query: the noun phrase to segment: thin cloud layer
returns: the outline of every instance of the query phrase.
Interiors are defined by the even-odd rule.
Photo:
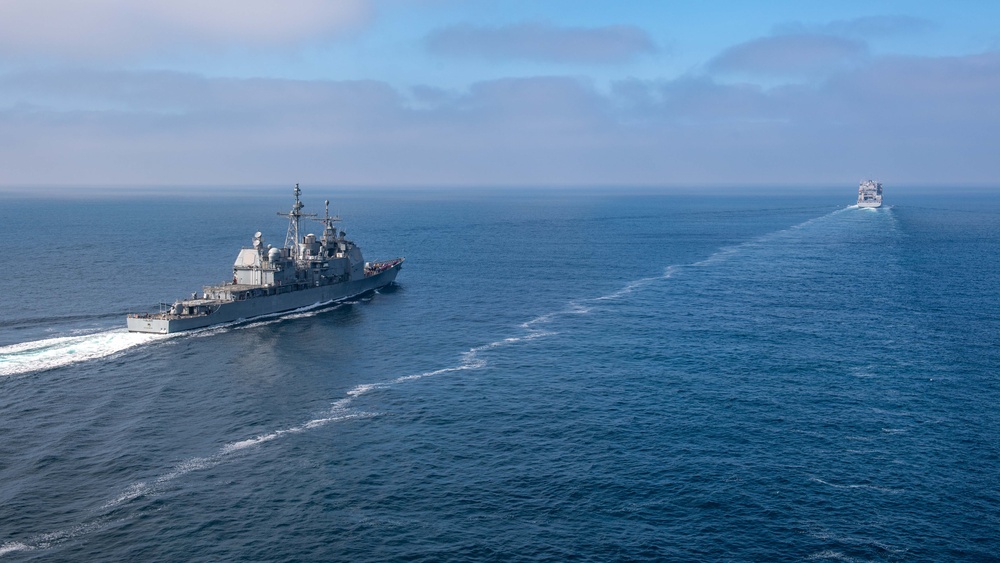
[[[83,60],[98,58],[122,59],[138,55],[182,48],[229,46],[270,46],[294,43],[351,28],[366,20],[370,13],[369,0],[212,0],[155,0],[149,1],[117,0],[5,0],[0,6],[0,57],[54,58]]]
[[[925,33],[935,28],[934,24],[926,19],[903,15],[881,15],[811,24],[795,22],[780,25],[775,28],[775,35],[823,34],[861,39]]]
[[[628,61],[640,55],[656,51],[656,46],[644,30],[628,25],[615,25],[588,28],[578,27],[562,27],[544,23],[523,23],[497,27],[459,25],[436,30],[426,37],[425,46],[431,53],[442,56],[496,60],[522,60],[561,63],[615,63]]]
[[[649,184],[849,182],[861,174],[918,182],[989,183],[1000,177],[1000,160],[989,154],[1000,119],[1000,59],[990,23],[1000,8],[981,8],[976,14],[898,2],[893,5],[911,15],[871,15],[863,6],[796,6],[797,22],[787,23],[787,10],[767,5],[750,9],[735,0],[713,11],[753,14],[753,26],[718,26],[712,9],[655,2],[578,6],[571,2],[516,2],[403,0],[0,0],[0,184],[286,183],[291,176],[300,181],[373,185]],[[773,29],[767,38],[743,34],[762,25]],[[490,26],[454,22],[499,22]]]
[[[857,63],[867,56],[867,46],[860,41],[828,35],[800,34],[772,36],[753,40],[728,48],[709,62],[708,69],[713,72],[734,73],[782,77],[814,76],[826,74]]]
[[[580,185],[748,183],[852,183],[859,174],[873,174],[902,183],[992,183],[1000,174],[1000,161],[992,154],[995,131],[1000,129],[1000,52],[963,57],[880,57],[815,84],[774,88],[725,84],[704,76],[662,81],[627,80],[604,92],[584,81],[556,76],[484,81],[462,91],[420,91],[417,99],[380,81],[322,81],[215,79],[180,73],[24,73],[0,79],[0,184],[286,183],[291,180],[359,185]],[[74,106],[63,92],[87,91],[87,109]]]

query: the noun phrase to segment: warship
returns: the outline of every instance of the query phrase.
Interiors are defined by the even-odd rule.
[[[877,208],[882,206],[882,184],[871,180],[862,180],[859,185],[857,206],[861,208]]]
[[[404,261],[402,257],[380,262],[365,262],[360,248],[334,225],[341,219],[329,215],[329,199],[324,217],[302,212],[304,205],[300,200],[301,191],[297,183],[294,189],[295,200],[290,212],[277,214],[290,219],[284,247],[278,248],[265,244],[261,232],[254,233],[251,247],[241,249],[234,263],[232,281],[204,287],[201,296],[196,293],[189,299],[178,300],[172,304],[161,304],[158,313],[134,313],[127,316],[128,331],[164,334],[188,330],[302,308],[310,305],[342,301],[385,287],[394,281]],[[300,237],[300,223],[303,218],[319,221],[323,226],[322,235],[306,234]]]

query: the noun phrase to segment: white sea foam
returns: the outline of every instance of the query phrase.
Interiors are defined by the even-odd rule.
[[[900,553],[904,553],[908,550],[895,547],[884,542],[864,537],[860,538],[848,536],[843,537],[834,535],[827,531],[814,531],[809,534],[822,541],[855,546],[870,546],[875,548],[880,552],[896,554]],[[856,561],[857,559],[844,556],[839,552],[828,550],[809,557],[810,559],[823,558],[840,558],[851,561]],[[824,557],[823,554],[830,554]]]
[[[0,557],[13,553],[26,551],[43,550],[80,536],[90,534],[102,529],[108,525],[107,520],[95,520],[90,522],[76,526],[68,530],[63,530],[39,534],[22,542],[8,542],[0,545]]]
[[[223,332],[263,326],[289,319],[307,318],[354,302],[340,301],[326,301],[290,311],[259,316],[250,321],[240,320],[179,333],[163,334],[128,332],[125,328],[79,335],[58,337],[9,345],[0,347],[0,376],[19,375],[52,369],[108,357],[142,345],[178,337],[197,338],[209,337]]]
[[[563,309],[540,315],[530,320],[520,324],[518,327],[529,331],[529,335],[533,338],[555,334],[555,332],[548,331],[544,331],[534,328],[535,325],[549,323],[560,316],[571,315],[579,315],[591,313],[592,308],[581,304],[576,301],[570,301]],[[524,339],[524,337],[514,337],[492,343],[479,347],[481,349],[485,349],[495,347],[503,344],[508,341],[513,342],[519,341]],[[595,298],[588,301],[597,301],[603,298]]]
[[[737,254],[741,250],[746,249],[757,242],[742,243],[744,244],[729,247],[725,247],[719,250],[702,260],[692,263],[691,266],[700,267],[711,265],[722,262]]]
[[[609,294],[595,298],[593,299],[596,301],[615,300],[628,295],[640,288],[653,282],[663,279],[663,276],[658,276],[656,277],[650,277],[632,281],[628,283],[622,288]]]
[[[840,552],[835,551],[831,550],[825,550],[823,551],[809,556],[806,558],[810,560],[821,559],[829,559],[849,561],[854,561],[855,559],[851,558]]]
[[[870,378],[876,377],[872,370],[871,366],[861,368],[863,367],[851,367],[849,370],[853,377],[865,379]]]
[[[335,411],[334,412],[346,409],[350,403],[352,399],[349,397],[347,397],[334,402],[331,406],[331,411]]]
[[[812,481],[837,489],[851,489],[870,490],[892,494],[897,494],[903,491],[895,489],[873,485],[861,484],[834,484],[818,478],[811,478]]]
[[[846,440],[855,441],[869,442],[874,440],[875,438],[871,436],[861,436],[849,435],[845,437]]]
[[[104,504],[101,509],[111,509],[137,498],[157,493],[163,485],[193,472],[209,469],[222,463],[230,456],[241,451],[262,445],[288,435],[296,434],[334,422],[369,417],[370,413],[344,413],[344,399],[335,403],[328,416],[312,419],[299,425],[262,434],[253,437],[223,444],[214,455],[202,457],[194,457],[179,463],[166,472],[153,479],[151,484],[141,481],[130,484],[118,495]]]
[[[159,341],[172,336],[129,332],[125,328],[79,336],[59,337],[11,345],[0,347],[0,376],[17,375],[46,370],[107,357],[147,343]]]
[[[182,333],[192,337],[205,337],[233,330],[241,330],[260,327],[294,319],[309,318],[325,312],[334,310],[344,305],[356,303],[356,301],[336,301],[319,302],[293,310],[267,314],[247,319],[242,319]]]
[[[109,509],[145,495],[149,492],[150,488],[146,483],[140,481],[130,485],[116,497],[103,505],[101,509]]]
[[[226,444],[221,448],[220,455],[225,455],[250,447],[257,446],[263,443],[271,441],[281,436],[286,433],[295,432],[295,429],[280,430],[269,433],[256,436],[255,437]]]
[[[447,373],[456,372],[471,369],[476,369],[484,366],[485,362],[481,360],[474,359],[457,366],[430,371],[422,373],[397,377],[392,383],[394,384],[430,377]]]
[[[723,262],[745,251],[785,236],[789,234],[830,218],[858,206],[855,205],[837,209],[827,214],[807,220],[789,227],[759,236],[751,240],[735,245],[724,247],[707,257],[689,265],[696,267],[701,267],[713,265]],[[674,270],[676,266],[671,266],[667,270]],[[669,274],[663,277],[670,277]]]
[[[8,542],[0,545],[0,557],[4,556],[10,553],[25,551],[36,549],[36,547],[20,542]]]
[[[347,395],[352,399],[367,393],[374,389],[380,388],[385,386],[385,384],[372,383],[374,384],[364,384],[358,385],[351,389],[352,390],[347,391]]]

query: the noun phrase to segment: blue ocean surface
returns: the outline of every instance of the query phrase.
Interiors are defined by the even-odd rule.
[[[989,191],[886,189],[886,207],[875,210],[853,208],[853,190],[410,190],[347,191],[303,186],[306,211],[321,213],[325,197],[369,260],[407,257],[396,285],[364,298],[173,335],[130,334],[124,330],[126,313],[148,311],[230,277],[232,261],[257,229],[276,246],[284,240],[291,190],[208,189],[184,193],[0,194],[5,288],[0,297],[0,560],[153,561],[774,561],[779,560],[980,561],[1000,558],[1000,294],[1000,195]]]

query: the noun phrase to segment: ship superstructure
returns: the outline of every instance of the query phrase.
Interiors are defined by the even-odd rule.
[[[315,304],[343,300],[384,287],[394,281],[404,259],[366,263],[358,246],[336,227],[339,217],[330,217],[327,199],[325,216],[319,218],[314,214],[302,213],[301,191],[297,183],[294,189],[295,202],[288,213],[277,213],[290,219],[285,244],[281,249],[265,244],[261,231],[254,234],[251,247],[241,249],[234,263],[232,281],[204,287],[202,293],[161,308],[159,313],[131,314],[127,317],[128,330],[138,332],[170,333],[295,309]],[[310,233],[300,237],[302,218],[318,220],[324,226],[320,237]]]
[[[879,208],[882,204],[883,187],[881,183],[871,180],[862,180],[859,185],[857,205],[863,208]]]

